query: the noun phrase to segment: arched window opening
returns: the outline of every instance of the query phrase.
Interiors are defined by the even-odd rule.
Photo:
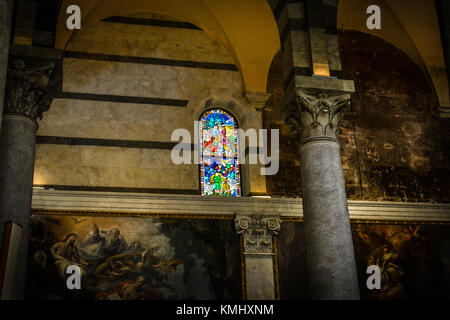
[[[239,149],[238,130],[237,122],[232,115],[220,109],[207,110],[201,117],[200,122],[200,166],[201,194],[207,196],[232,196],[237,197],[241,195],[239,158],[238,160]]]

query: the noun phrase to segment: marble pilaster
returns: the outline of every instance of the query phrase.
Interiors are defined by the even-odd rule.
[[[280,232],[280,216],[269,216],[253,215],[249,216],[243,215],[237,215],[235,219],[235,226],[237,233],[242,235],[243,245],[243,252],[245,261],[246,295],[248,300],[271,300],[275,299],[274,256],[275,252],[273,238]]]

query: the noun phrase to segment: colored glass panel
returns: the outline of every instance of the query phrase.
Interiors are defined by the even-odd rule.
[[[238,156],[238,145],[237,124],[235,120],[231,115],[224,111],[219,109],[214,109],[206,112],[202,115],[200,123],[200,132],[201,172],[201,191],[202,195],[220,196],[240,196],[240,174]]]

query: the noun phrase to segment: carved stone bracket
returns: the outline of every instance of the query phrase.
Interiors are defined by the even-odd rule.
[[[242,215],[237,215],[235,219],[235,228],[238,234],[242,234],[244,246],[244,254],[249,255],[274,255],[273,240],[273,236],[278,235],[280,228],[280,216],[266,216],[254,215],[250,216]]]
[[[324,139],[337,141],[337,133],[340,122],[341,111],[349,104],[351,97],[349,93],[339,94],[330,94],[323,91],[316,93],[310,93],[300,90],[296,90],[296,101],[288,105],[284,113],[284,121],[293,133],[300,134],[302,144],[312,140],[317,140]]]
[[[55,66],[55,63],[41,64],[32,64],[20,59],[13,61],[8,69],[6,88],[4,114],[20,114],[35,120],[38,118],[42,119],[42,114],[49,109],[53,98],[47,91],[49,81]]]

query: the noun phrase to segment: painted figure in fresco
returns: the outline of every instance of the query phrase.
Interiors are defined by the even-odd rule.
[[[129,252],[143,252],[144,250],[144,248],[141,242],[139,240],[137,241],[133,241],[129,246],[127,250]]]
[[[138,265],[135,263],[133,258],[142,255],[139,253],[134,253],[130,254],[122,254],[109,257],[101,264],[97,267],[94,273],[96,277],[101,278],[116,278],[125,276],[130,274],[134,274],[142,272]]]
[[[382,290],[374,291],[370,292],[370,297],[378,299],[402,299],[420,297],[430,297],[437,293],[433,291],[433,259],[431,255],[430,245],[428,235],[432,230],[431,226],[415,225],[409,225],[405,226],[397,225],[367,225],[357,224],[354,229],[356,242],[361,249],[364,248],[361,252],[367,253],[367,264],[362,265],[366,269],[368,265],[374,264],[380,267],[382,279],[381,278]]]
[[[175,272],[177,267],[178,266],[184,263],[181,259],[172,259],[168,262],[162,255],[156,253],[152,255],[152,262],[151,269],[154,270],[159,270],[162,275],[163,275],[163,279],[168,280],[168,275]]]
[[[155,252],[160,248],[158,246],[151,249],[147,249],[141,253],[137,252],[117,255],[109,257],[101,264],[97,268],[94,273],[97,278],[109,279],[126,277],[132,275],[146,274],[149,280],[151,280],[154,287],[167,287],[171,289],[174,289],[163,282],[168,280],[168,275],[176,271],[177,266],[183,264],[183,261],[179,259],[172,259],[168,262],[165,257]]]
[[[145,283],[146,281],[143,276],[139,276],[135,281],[125,281],[120,283],[113,291],[109,292],[102,292],[98,293],[95,297],[96,300],[159,300],[162,298],[158,293]]]
[[[369,265],[375,264],[380,267],[381,274],[381,278],[382,290],[380,294],[380,298],[383,299],[399,298],[404,297],[405,291],[402,283],[403,277],[405,273],[399,265],[399,252],[395,250],[395,252],[386,245],[382,246],[382,253],[378,255],[378,257],[372,255],[369,260]]]
[[[151,249],[146,249],[142,254],[136,253],[118,255],[107,258],[105,262],[98,266],[95,272],[95,276],[100,279],[114,279],[134,277],[137,275],[144,275],[153,288],[161,288],[166,287],[174,293],[176,293],[175,289],[167,283],[169,274],[174,273],[179,265],[183,264],[182,259],[172,259],[168,262],[163,256],[155,252],[160,247],[156,247]],[[140,258],[136,261],[136,257]]]
[[[160,299],[160,296],[153,290],[149,286],[145,284],[145,278],[140,275],[134,283],[130,282],[124,284],[121,289],[120,294],[121,298],[125,300],[146,300],[150,299],[152,300],[156,299]]]
[[[78,248],[74,245],[78,237],[77,233],[71,233],[66,236],[64,240],[55,244],[52,248],[52,252],[57,255],[62,257],[70,261],[78,263],[84,265],[89,265],[89,263],[83,260],[80,255]]]
[[[104,277],[108,278],[115,277],[121,277],[125,275],[133,274],[137,274],[145,272],[146,264],[148,260],[148,256],[153,254],[160,247],[158,246],[151,249],[147,249],[142,252],[138,252],[121,254],[109,257],[101,264],[96,268],[95,275],[98,277]]]
[[[381,275],[381,282],[382,290],[370,290],[370,296],[375,299],[400,299],[404,297],[405,291],[403,284],[405,274],[400,261],[400,255],[401,251],[398,245],[399,241],[393,241],[393,238],[400,236],[385,226],[377,225],[372,226],[368,225],[357,224],[354,229],[357,236],[356,241],[360,246],[364,246],[366,254],[363,265],[363,269],[370,265],[376,265],[380,267]]]
[[[143,254],[142,259],[142,264],[140,267],[142,271],[146,276],[149,282],[150,281],[153,288],[167,288],[176,294],[175,289],[167,282],[169,279],[169,274],[174,273],[179,265],[183,264],[183,261],[180,259],[172,259],[168,262],[165,257],[155,251],[148,254]]]
[[[63,279],[67,277],[66,272],[67,268],[71,265],[77,265],[80,267],[82,280],[85,277],[86,273],[85,267],[89,265],[90,263],[81,258],[80,253],[78,249],[75,244],[76,240],[78,239],[78,235],[75,233],[69,233],[62,242],[59,242],[52,246],[51,252],[53,256],[57,270],[58,275]]]
[[[100,231],[98,226],[94,222],[93,228],[90,232],[86,237],[82,247],[83,249],[83,253],[87,256],[91,257],[91,259],[97,259],[101,260],[111,256],[119,254],[124,252],[128,249],[128,245],[123,237],[120,233],[120,229],[118,227],[114,227],[107,231]]]
[[[183,259],[200,256],[204,260],[203,256],[196,251],[199,247],[193,248],[192,254],[185,254],[186,246],[177,244],[177,248],[172,246],[172,239],[179,241],[186,241],[185,230],[181,228],[174,229],[177,233],[169,237],[153,223],[158,219],[107,218],[89,217],[79,223],[79,217],[63,216],[57,218],[44,216],[34,217],[30,249],[27,290],[29,298],[36,299],[160,299],[164,298],[173,299],[194,296],[205,296],[201,293],[211,289],[210,275],[205,275],[205,280],[197,277],[205,269],[190,261],[185,267]],[[69,265],[78,265],[81,272],[81,290],[68,290],[66,284],[67,277],[66,270]],[[114,248],[110,252],[122,251],[122,252],[101,257],[104,248]],[[122,236],[122,227],[127,222],[131,227],[131,232]],[[100,255],[90,254],[86,249],[90,246],[94,247]],[[86,247],[82,247],[81,238],[86,238]],[[111,221],[117,221],[117,227],[112,227]],[[123,237],[130,239],[128,247]],[[170,239],[170,244],[167,248],[166,239]],[[103,223],[108,224],[108,228],[102,227]],[[76,229],[78,234],[71,231]],[[168,227],[173,228],[171,223]]]
[[[50,250],[58,241],[54,232],[53,231],[45,232],[43,224],[41,219],[32,216],[30,227],[30,254],[32,252],[31,263],[36,266],[43,270],[47,267],[48,256],[51,255]],[[50,221],[53,223],[55,221]]]

